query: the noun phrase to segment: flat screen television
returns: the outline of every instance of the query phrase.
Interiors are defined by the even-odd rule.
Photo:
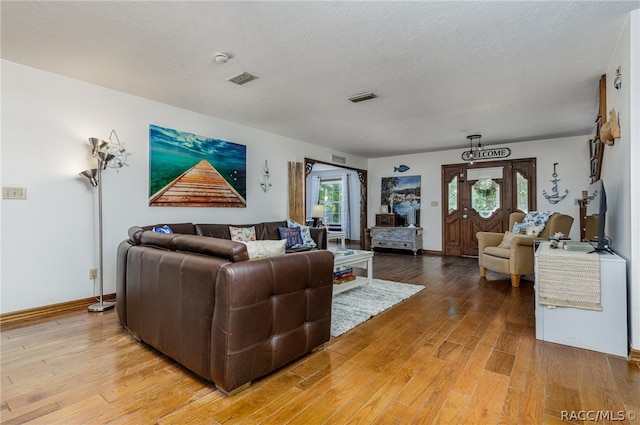
[[[609,250],[609,241],[605,234],[605,230],[607,206],[606,192],[603,180],[600,179],[589,186],[587,194],[586,215],[586,239],[593,244],[597,250]]]

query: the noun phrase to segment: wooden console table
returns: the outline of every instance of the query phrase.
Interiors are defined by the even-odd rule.
[[[371,245],[372,249],[379,248],[383,248],[409,250],[413,251],[415,256],[418,251],[423,249],[423,243],[422,239],[423,229],[422,227],[382,227],[376,226],[371,228]]]

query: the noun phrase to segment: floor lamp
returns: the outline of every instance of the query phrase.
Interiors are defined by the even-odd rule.
[[[95,138],[89,138],[92,151],[92,155],[97,161],[98,167],[81,172],[80,175],[88,179],[92,186],[98,189],[98,223],[99,231],[98,235],[99,243],[99,266],[98,273],[100,293],[98,302],[91,305],[87,308],[91,312],[101,312],[114,307],[115,302],[104,302],[103,265],[103,219],[102,196],[102,173],[115,158],[117,160],[113,163],[116,169],[125,166],[126,154],[120,143],[114,130],[113,129],[109,138],[109,142]],[[114,134],[118,145],[114,145],[112,138]]]

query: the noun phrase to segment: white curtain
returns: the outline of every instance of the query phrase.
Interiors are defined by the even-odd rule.
[[[321,181],[320,175],[311,175],[310,178],[311,182],[310,187],[310,192],[309,203],[307,206],[307,219],[309,219],[312,211],[313,205],[317,205],[319,201],[319,192]]]
[[[350,181],[348,173],[341,176],[342,184],[342,201],[341,224],[342,229],[346,234],[346,239],[351,239],[350,209],[350,196],[349,183]]]

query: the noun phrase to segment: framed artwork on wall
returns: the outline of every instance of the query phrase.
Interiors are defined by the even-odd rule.
[[[420,220],[421,176],[383,177],[381,191],[381,205],[388,205],[389,213],[394,213],[403,217],[406,224],[419,226]]]
[[[149,206],[205,207],[233,207],[242,208],[246,207],[246,146],[236,143],[154,125],[150,125],[149,132],[150,160],[149,191]]]

